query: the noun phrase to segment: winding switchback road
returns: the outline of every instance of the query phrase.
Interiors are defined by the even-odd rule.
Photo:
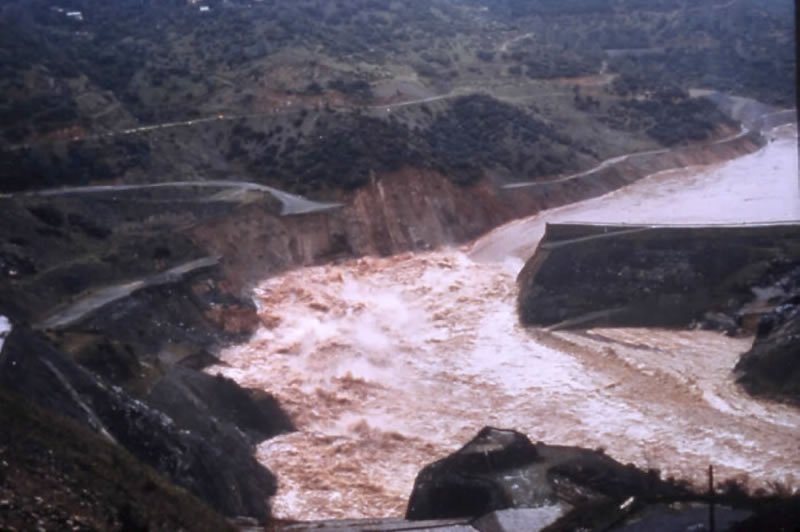
[[[57,310],[34,326],[40,330],[52,330],[62,328],[77,322],[99,309],[113,302],[126,297],[143,288],[175,282],[180,280],[186,275],[195,271],[217,265],[220,259],[216,257],[206,257],[181,264],[163,272],[157,273],[142,279],[119,283],[87,293],[73,302]]]
[[[71,143],[107,139],[121,136],[132,135],[211,123],[233,121],[254,118],[274,116],[302,107],[289,105],[278,110],[235,114],[220,113],[208,116],[186,120],[144,125],[118,130],[87,134],[57,141],[48,140],[1,147],[0,152],[13,152],[32,148],[33,146],[51,144],[55,142],[62,142]],[[449,93],[398,102],[383,104],[357,105],[341,105],[331,106],[335,109],[344,110],[362,109],[389,110],[456,98],[481,93],[492,95],[492,90],[466,86],[453,88]],[[522,100],[552,94],[569,92],[564,90],[544,94],[538,93],[529,96],[517,98],[499,98],[510,100]]]
[[[539,186],[560,183],[581,178],[598,172],[604,169],[632,158],[666,153],[672,150],[669,148],[662,149],[650,150],[622,155],[607,159],[591,169],[550,180],[542,180],[507,184],[501,187],[505,189],[509,189]],[[713,145],[720,144],[738,139],[749,133],[749,130],[743,127],[738,133],[711,143]]]
[[[53,188],[7,195],[7,196],[44,197],[70,195],[98,194],[164,188],[214,188],[264,192],[270,194],[282,203],[282,216],[297,215],[324,211],[341,207],[342,203],[334,203],[318,202],[268,186],[250,182],[238,181],[211,180],[207,181],[180,181],[160,183],[112,185],[97,185]]]

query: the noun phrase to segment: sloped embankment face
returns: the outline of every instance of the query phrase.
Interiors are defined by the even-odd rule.
[[[572,325],[637,326],[683,327],[702,319],[711,312],[736,318],[746,305],[756,299],[755,291],[781,270],[789,269],[800,260],[800,224],[775,225],[690,227],[564,224],[548,226],[542,242],[519,276],[518,309],[522,322],[529,325],[566,327]]]

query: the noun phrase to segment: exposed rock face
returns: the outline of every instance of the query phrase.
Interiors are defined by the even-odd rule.
[[[204,191],[179,191],[187,201],[167,214],[135,195],[121,205],[112,196],[65,197],[46,201],[36,198],[1,198],[0,218],[6,220],[0,263],[0,306],[15,324],[15,334],[4,347],[2,386],[19,392],[54,413],[71,417],[103,434],[223,514],[269,517],[269,498],[275,491],[275,478],[254,459],[253,445],[292,427],[288,418],[268,393],[244,390],[231,381],[203,374],[202,368],[216,361],[210,353],[227,342],[244,341],[259,325],[254,303],[244,295],[243,287],[221,276],[217,257],[209,257],[178,229],[185,223],[223,214],[231,204],[191,200]],[[94,212],[90,234],[85,232],[86,218],[75,218],[79,212]],[[49,333],[49,339],[23,326],[30,322]]]
[[[226,343],[246,340],[256,328],[258,320],[254,303],[244,297],[231,295],[225,288],[226,281],[213,271],[198,273],[166,285],[154,286],[140,290],[122,299],[113,302],[84,317],[81,321],[62,329],[56,330],[53,335],[58,344],[84,366],[141,397],[145,396],[155,381],[176,365],[189,366],[200,369],[214,360],[207,353]]]
[[[762,317],[754,344],[751,350],[743,355],[736,367],[739,382],[751,393],[800,404],[800,267],[795,269],[778,282],[777,305],[774,311]]]
[[[164,412],[181,428],[199,434],[244,434],[251,443],[259,443],[278,434],[294,430],[292,423],[275,398],[266,394],[254,398],[256,392],[243,389],[232,380],[219,376],[212,376],[184,367],[175,367],[160,379],[152,389],[148,398],[148,403]]]
[[[254,303],[242,295],[242,287],[222,277],[215,258],[209,258],[180,231],[169,231],[189,221],[222,214],[230,204],[188,201],[167,214],[134,197],[121,204],[108,197],[64,197],[44,203],[36,198],[5,199],[1,216],[8,221],[3,249],[19,259],[3,268],[1,288],[4,309],[15,324],[30,322],[49,332],[49,339],[19,324],[4,348],[2,385],[23,394],[50,411],[73,418],[107,436],[140,459],[226,515],[247,515],[264,518],[269,515],[268,499],[275,491],[275,478],[253,458],[253,445],[292,427],[272,396],[244,390],[231,381],[202,374],[201,369],[216,360],[210,353],[227,342],[244,340],[259,324]],[[94,212],[94,224],[106,230],[84,234],[75,213]],[[190,200],[200,192],[180,191]],[[202,264],[200,269],[182,267],[187,264]],[[30,262],[31,268],[20,268],[19,262]],[[122,297],[104,298],[119,293]]]
[[[161,411],[131,397],[119,388],[110,386],[76,364],[47,341],[45,337],[24,327],[16,326],[7,340],[0,358],[0,387],[21,394],[48,410],[73,419],[120,445],[140,460],[198,496],[222,513],[230,515],[251,515],[264,518],[269,515],[268,497],[274,494],[277,486],[274,477],[254,459],[248,433],[253,441],[287,428],[285,414],[274,417],[276,406],[256,402],[232,383],[183,369],[167,376],[171,386],[155,386],[150,402],[161,407]],[[176,413],[177,423],[163,412]],[[198,395],[206,392],[212,395],[201,399]]]
[[[785,269],[800,262],[800,224],[760,226],[707,227],[622,226],[565,224],[548,226],[542,242],[519,276],[518,310],[523,324],[546,326],[607,325],[614,326],[687,326],[702,319],[709,313],[737,317],[745,304],[755,300],[754,290],[777,269]]]

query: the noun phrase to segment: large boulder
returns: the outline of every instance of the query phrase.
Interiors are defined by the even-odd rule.
[[[661,480],[657,471],[643,471],[632,465],[623,465],[599,451],[574,447],[552,446],[540,442],[535,444],[519,432],[487,427],[457,452],[424,468],[417,476],[405,516],[409,519],[428,519],[482,516],[494,511],[510,508],[540,508],[545,510],[524,516],[525,519],[541,519],[543,514],[555,519],[572,508],[599,507],[608,508],[614,518],[623,501],[633,496],[644,498],[681,497],[689,493],[684,486]]]
[[[541,460],[535,447],[527,437],[517,432],[496,429],[488,427],[481,430],[476,437],[455,453],[424,468],[416,478],[406,515],[407,519],[428,519],[484,515],[493,510],[511,507],[515,504],[513,488],[505,479],[504,472],[515,469],[522,470]]]

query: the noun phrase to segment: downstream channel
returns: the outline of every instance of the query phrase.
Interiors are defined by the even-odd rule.
[[[208,370],[274,393],[294,418],[298,431],[263,443],[257,457],[277,475],[281,486],[273,506],[277,517],[302,519],[402,516],[416,474],[424,465],[457,449],[486,424],[526,432],[533,441],[604,448],[612,457],[700,483],[707,465],[714,464],[720,478],[747,478],[753,487],[779,482],[798,488],[800,410],[751,398],[736,387],[730,371],[753,339],[727,337],[714,332],[626,329],[553,332],[523,329],[515,313],[516,275],[537,244],[548,221],[704,224],[800,220],[797,174],[797,127],[789,126],[770,132],[773,139],[763,149],[727,163],[658,173],[610,194],[510,223],[461,248],[383,258],[365,258],[335,265],[300,269],[263,281],[254,292],[263,325],[248,343],[221,352],[224,364]]]

